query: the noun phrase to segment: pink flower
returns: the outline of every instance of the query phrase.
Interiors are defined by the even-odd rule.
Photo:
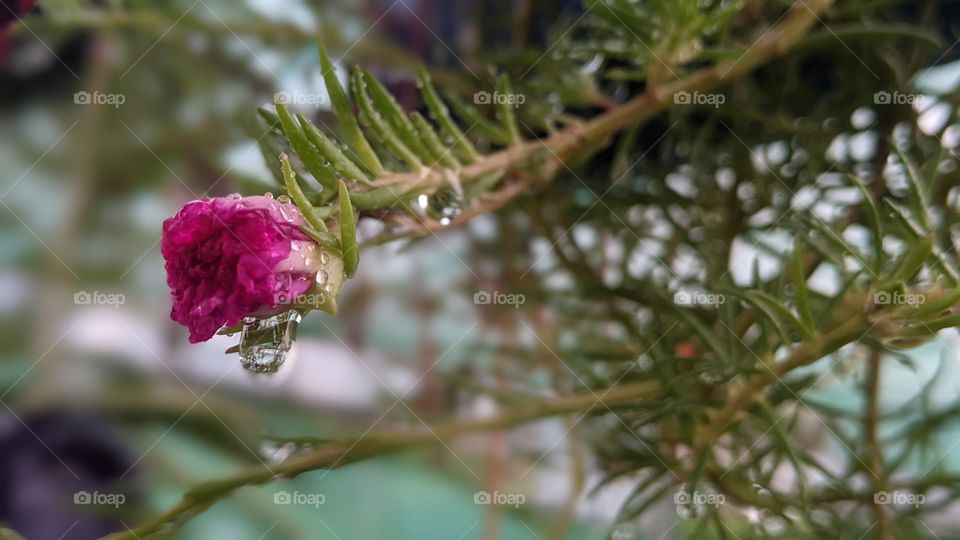
[[[233,196],[193,201],[183,206],[177,214],[163,223],[161,248],[172,296],[171,318],[189,329],[191,343],[209,340],[221,327],[238,325],[247,316],[264,317],[291,309],[290,300],[304,294],[314,285],[321,266],[319,258],[305,255],[317,252],[318,246],[297,227],[306,225],[295,205],[278,201],[269,196],[244,197]]]

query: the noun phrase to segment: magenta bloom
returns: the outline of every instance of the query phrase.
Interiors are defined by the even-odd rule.
[[[171,318],[189,329],[191,343],[209,340],[221,327],[238,325],[247,316],[265,317],[292,308],[290,300],[306,293],[314,284],[320,265],[317,256],[309,257],[307,253],[316,253],[317,245],[297,227],[306,225],[295,205],[278,201],[269,196],[242,197],[234,196],[193,201],[183,206],[177,214],[163,223],[161,248],[172,296]]]

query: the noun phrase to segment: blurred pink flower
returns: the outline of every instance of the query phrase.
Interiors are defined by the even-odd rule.
[[[183,206],[175,216],[164,221],[161,248],[172,296],[171,318],[189,329],[191,343],[209,340],[221,327],[238,325],[246,316],[264,317],[290,309],[289,300],[307,292],[313,284],[319,268],[316,258],[308,258],[303,253],[315,250],[316,244],[297,227],[305,224],[295,205],[278,201],[270,196],[243,197],[233,196],[193,201]]]
[[[23,16],[34,10],[37,4],[37,0],[0,0],[0,64],[4,63],[10,46],[13,24]]]

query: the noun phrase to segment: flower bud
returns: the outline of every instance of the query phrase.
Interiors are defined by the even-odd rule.
[[[220,328],[238,325],[245,317],[267,317],[293,309],[317,309],[335,313],[335,298],[343,279],[343,264],[339,255],[318,244],[299,229],[306,224],[295,205],[268,196],[242,197],[238,195],[194,201],[187,204],[173,217],[164,221],[161,248],[172,296],[171,318],[189,329],[191,343],[209,340]]]

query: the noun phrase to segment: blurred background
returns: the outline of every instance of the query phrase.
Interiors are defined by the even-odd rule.
[[[322,88],[316,44],[322,38],[342,69],[358,62],[383,80],[409,107],[416,98],[415,67],[428,66],[435,80],[470,97],[477,77],[497,65],[552,64],[574,91],[558,96],[531,86],[538,103],[603,107],[606,99],[586,81],[569,83],[590,70],[589,61],[573,72],[551,48],[580,18],[584,9],[578,1],[385,0],[304,2],[201,0],[140,2],[53,0],[3,0],[0,16],[0,481],[0,522],[30,538],[87,539],[135,526],[150,514],[173,506],[186,489],[204,480],[221,478],[245,465],[277,463],[292,452],[289,444],[270,442],[272,437],[357,435],[369,429],[411,426],[456,413],[479,416],[496,409],[495,394],[514,390],[521,373],[524,391],[568,390],[551,329],[554,315],[532,291],[514,285],[554,265],[548,240],[526,241],[540,216],[514,210],[476,218],[465,227],[419,241],[367,248],[358,274],[340,295],[340,316],[315,313],[305,318],[289,362],[275,377],[245,373],[236,355],[223,354],[237,339],[219,336],[198,346],[187,344],[186,331],[169,320],[169,299],[159,247],[160,223],[195,197],[278,190],[258,145],[266,135],[255,121],[255,110],[286,91],[292,107],[320,122],[332,123]],[[603,476],[591,465],[582,428],[572,421],[556,418],[504,434],[477,435],[422,451],[392,456],[238,491],[173,534],[175,538],[279,539],[295,538],[669,538],[677,521],[673,504],[663,504],[643,528],[613,524],[634,484],[621,479],[591,493]],[[946,337],[912,352],[919,364],[884,377],[888,397],[937,379],[936,400],[953,402],[960,374],[939,361],[951,357],[956,341]],[[859,112],[837,120],[838,148],[823,149],[869,162],[870,152],[858,158],[855,149],[869,122]],[[860,406],[840,377],[810,394],[836,409]],[[527,298],[523,306],[475,305],[477,292],[505,290]],[[804,433],[828,456],[838,445],[809,417]],[[955,69],[930,74],[931,91],[946,95],[957,88]],[[930,450],[960,464],[955,434],[944,432],[942,444]],[[602,242],[587,227],[572,230],[582,246]],[[571,204],[582,209],[593,201],[583,190],[572,190]],[[508,494],[516,504],[484,504],[487,493]],[[378,224],[363,220],[360,234],[376,234]],[[737,257],[761,257],[754,249],[744,248]],[[650,266],[650,256],[629,263]]]
[[[509,49],[518,24],[530,40],[546,41],[548,25],[578,14],[579,2],[558,2],[534,17],[527,2],[486,3],[434,1],[297,2],[200,0],[137,3],[52,1],[3,0],[0,57],[0,254],[3,264],[0,274],[0,521],[28,538],[88,539],[136,525],[148,514],[170,507],[192,484],[230,474],[241,466],[282,460],[290,448],[263,442],[262,436],[361,434],[369,428],[410,425],[459,410],[481,413],[493,406],[489,399],[450,395],[448,379],[505,381],[494,345],[516,340],[516,309],[473,305],[474,292],[494,289],[500,267],[484,254],[500,235],[495,218],[482,218],[467,229],[411,245],[366,250],[361,271],[342,294],[339,318],[319,313],[306,317],[289,363],[274,378],[245,373],[236,356],[223,354],[237,339],[222,337],[189,346],[184,329],[169,321],[169,301],[159,244],[160,224],[184,203],[198,197],[277,190],[259,147],[255,108],[273,102],[275,91],[306,97],[290,106],[320,121],[331,122],[318,65],[317,41],[322,38],[336,60],[344,55],[382,77],[400,97],[415,97],[414,67],[429,65],[437,79],[457,85],[460,73],[479,68],[478,50]],[[504,436],[480,437],[426,452],[374,460],[345,469],[243,490],[175,533],[177,538],[532,538],[554,526],[578,477],[570,474],[563,421],[539,425],[508,447]],[[570,538],[605,537],[618,503],[597,499],[579,503],[574,522],[563,526]],[[474,504],[476,491],[538,492],[538,502],[512,506]],[[501,484],[510,466],[517,488]]]

